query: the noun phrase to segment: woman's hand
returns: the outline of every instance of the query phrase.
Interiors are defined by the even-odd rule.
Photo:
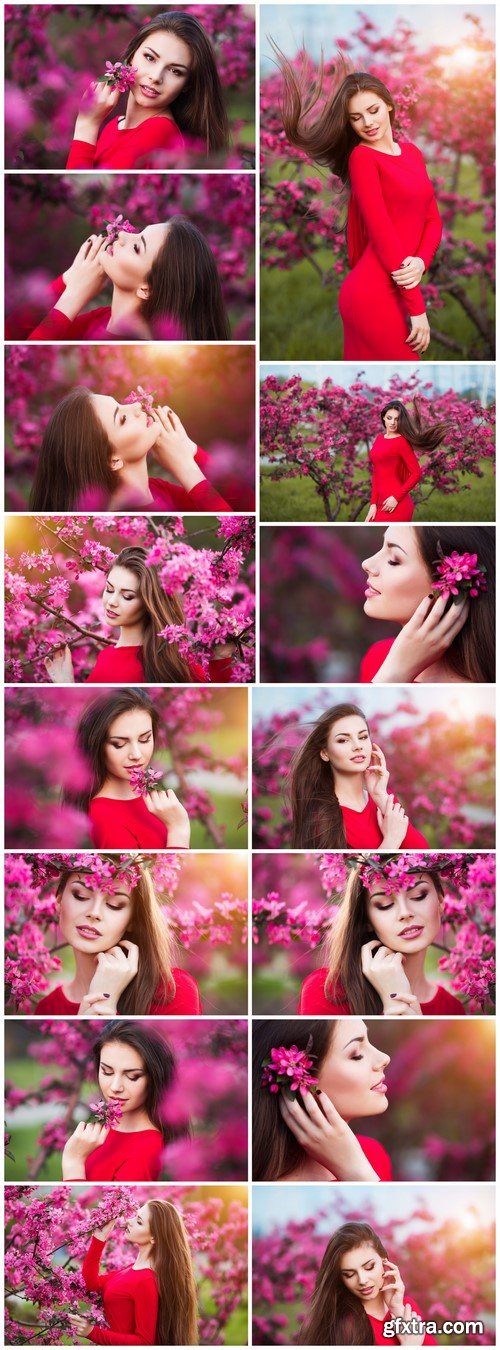
[[[131,981],[137,975],[139,960],[139,949],[137,945],[129,940],[123,939],[121,943],[106,951],[98,954],[96,961],[96,970],[89,987],[87,997],[96,995],[102,1001],[98,1009],[105,1015],[115,1015],[119,998]],[[95,1004],[93,1011],[97,1011]]]
[[[396,1016],[422,1015],[418,1001],[411,992],[411,987],[403,967],[403,953],[393,951],[382,944],[375,938],[361,946],[361,964],[362,972],[382,999],[383,1015]]]
[[[67,645],[61,645],[53,649],[52,654],[44,659],[44,664],[51,682],[58,684],[72,684],[75,682],[71,651]]]
[[[409,336],[406,340],[406,344],[410,346],[414,352],[423,352],[427,350],[430,342],[430,330],[427,313],[417,316],[411,316],[411,331]]]
[[[391,274],[393,279],[398,285],[405,289],[412,289],[420,284],[425,268],[425,264],[423,259],[417,256],[410,255],[404,259],[402,265]]]
[[[80,1122],[68,1140],[64,1148],[62,1156],[62,1164],[63,1180],[85,1180],[85,1162],[88,1156],[97,1148],[104,1144],[109,1132],[109,1128],[94,1122],[84,1123]]]
[[[387,767],[385,757],[380,747],[374,743],[372,747],[372,756],[369,768],[364,772],[364,783],[370,796],[380,810],[384,811],[387,800],[387,786],[389,778],[389,771]]]
[[[369,508],[367,515],[365,519],[365,523],[368,523],[375,519],[377,508],[376,504],[372,503]]]
[[[79,1337],[88,1338],[94,1328],[95,1323],[79,1314],[73,1314],[67,1313],[68,1319],[71,1323],[77,1336]]]
[[[236,644],[230,641],[225,643],[216,644],[213,649],[213,657],[217,659],[225,659],[233,656],[237,649]]]
[[[152,415],[158,426],[158,438],[154,446],[154,452],[159,464],[175,477],[183,488],[188,491],[198,483],[204,480],[204,475],[195,460],[197,445],[187,434],[177,414],[168,406],[153,408]]]
[[[409,822],[408,817],[400,803],[396,801],[393,794],[387,794],[385,809],[377,808],[377,822],[382,833],[382,845],[384,849],[395,850],[400,848],[407,833]]]
[[[100,261],[107,239],[102,235],[91,235],[82,245],[73,262],[63,275],[66,290],[57,302],[56,308],[73,319],[87,303],[100,293],[106,276]]]
[[[357,1138],[346,1121],[342,1118],[327,1095],[321,1090],[321,1110],[314,1095],[310,1091],[302,1098],[303,1108],[298,1101],[287,1098],[284,1092],[280,1092],[279,1107],[284,1121],[308,1156],[328,1169],[340,1181],[379,1181],[378,1175],[368,1161]]]
[[[166,790],[153,790],[144,797],[148,810],[165,824],[168,834],[168,847],[189,847],[190,839],[190,825],[188,813],[171,788]]]
[[[394,1318],[399,1317],[403,1317],[405,1304],[404,1297],[405,1289],[399,1268],[385,1257],[383,1260],[384,1272],[384,1277],[381,1290],[388,1308]]]
[[[441,594],[435,598],[428,595],[420,603],[409,621],[405,624],[396,638],[387,657],[374,678],[373,683],[402,683],[411,682],[426,669],[442,659],[467,620],[469,612],[469,603],[466,597],[447,608],[449,596]]]
[[[106,1224],[102,1228],[95,1230],[94,1235],[98,1240],[102,1241],[106,1241],[116,1224],[116,1220],[112,1219]]]
[[[391,514],[396,508],[398,504],[398,500],[392,495],[388,496],[383,503],[383,510]]]
[[[98,132],[103,121],[115,109],[120,97],[120,91],[111,87],[103,81],[93,81],[86,89],[82,97],[75,125],[74,138],[95,144]]]

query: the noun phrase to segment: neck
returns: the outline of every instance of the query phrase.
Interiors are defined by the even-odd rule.
[[[153,496],[150,490],[149,485],[147,459],[146,454],[143,458],[131,464],[124,465],[119,471],[119,482],[118,495],[122,495],[123,489],[129,489],[131,493],[144,499],[144,504],[150,504],[153,500]]]
[[[389,129],[377,144],[376,148],[388,154],[398,154],[398,148],[394,141],[391,126]]]
[[[444,683],[468,683],[469,681],[455,673],[447,663],[445,658],[435,662],[427,667],[415,677],[415,682]]]
[[[150,109],[146,108],[141,108],[137,103],[132,92],[130,90],[128,98],[126,110],[123,120],[124,129],[132,129],[143,123],[154,116],[169,116],[168,110],[162,109],[158,112],[154,106]]]
[[[140,322],[139,301],[136,292],[122,291],[114,284],[111,305],[111,315],[107,327],[110,332],[118,330],[124,336],[123,330],[126,321],[132,319],[135,330]]]
[[[335,793],[340,804],[355,809],[361,809],[365,804],[365,798],[363,774],[345,774],[335,771],[333,778]]]
[[[84,953],[73,948],[73,954],[75,965],[75,974],[72,980],[65,988],[65,992],[70,1001],[80,1003],[81,1001],[88,992],[91,982],[96,972],[97,958],[93,955]]]
[[[128,780],[119,778],[110,775],[105,778],[103,786],[95,796],[104,796],[112,798],[116,800],[131,800],[137,798],[137,793],[133,791]]]
[[[133,1269],[153,1268],[152,1255],[152,1243],[144,1244],[144,1247],[140,1247],[133,1265]]]
[[[148,1115],[144,1107],[141,1106],[122,1115],[121,1119],[114,1128],[119,1132],[132,1133],[147,1129],[154,1128],[153,1124]]]
[[[363,1305],[367,1313],[376,1318],[382,1320],[385,1316],[387,1309],[383,1294],[379,1293],[370,1300],[363,1300]]]
[[[434,991],[434,986],[430,984],[425,974],[426,949],[425,948],[418,952],[405,956],[404,961],[404,971],[409,981],[412,993],[416,996],[419,1002],[425,1002],[430,1001]]]
[[[116,646],[120,648],[124,647],[141,646],[144,639],[144,627],[139,621],[135,624],[121,627],[120,631],[120,635]]]

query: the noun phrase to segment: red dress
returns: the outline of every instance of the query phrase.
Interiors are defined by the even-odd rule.
[[[414,505],[409,494],[422,477],[422,471],[413,450],[407,440],[401,435],[388,438],[381,432],[377,437],[369,453],[369,458],[372,471],[372,481],[371,504],[377,506],[376,514],[371,523],[378,522],[410,521],[413,517]],[[390,495],[396,498],[398,505],[392,512],[382,510],[383,503]]]
[[[92,843],[97,848],[124,848],[165,849],[167,845],[167,827],[148,809],[142,796],[128,800],[119,800],[103,796],[93,798],[90,803],[88,812],[91,824]]]
[[[87,1338],[95,1344],[108,1345],[120,1345],[136,1344],[142,1346],[153,1346],[157,1344],[156,1332],[158,1309],[158,1293],[157,1280],[154,1271],[148,1268],[137,1270],[130,1267],[104,1275],[99,1275],[99,1266],[105,1242],[93,1236],[82,1266],[82,1277],[88,1292],[101,1292],[106,1319],[109,1325],[105,1328],[95,1326]]]
[[[374,1335],[374,1344],[382,1346],[388,1344],[401,1344],[399,1337],[393,1333],[384,1335],[384,1325],[395,1320],[394,1315],[388,1310],[383,1319],[378,1319],[372,1316],[367,1311],[367,1315]],[[409,1304],[412,1310],[421,1321],[425,1321],[424,1317],[415,1301],[405,1293],[404,1298],[405,1304]],[[426,1333],[422,1345],[438,1345],[438,1341],[431,1335]]]
[[[132,684],[143,683],[145,678],[142,657],[142,646],[109,647],[99,652],[94,666],[85,682],[91,683]],[[211,658],[209,665],[210,680],[216,682],[227,682],[230,678],[232,662],[230,658]],[[192,682],[203,683],[205,679],[201,666],[194,662],[189,666]]]
[[[345,828],[347,847],[351,849],[379,849],[383,838],[377,819],[377,808],[373,800],[371,796],[361,812],[341,805],[341,809]],[[423,835],[410,824],[401,845],[401,849],[427,849],[429,845]]]
[[[400,156],[392,156],[362,144],[356,146],[349,157],[350,195],[347,232],[350,271],[343,282],[339,294],[339,308],[344,327],[344,360],[361,359],[415,361],[421,359],[406,343],[410,328],[407,316],[424,314],[426,306],[419,286],[407,291],[393,281],[391,273],[399,268],[406,256],[419,256],[429,266],[440,242],[442,228],[433,190],[420,149],[410,143],[402,143]]]
[[[325,983],[328,972],[326,967],[321,967],[307,976],[302,985],[298,1010],[299,1014],[310,1016],[328,1015],[333,1016],[353,1015],[357,1012],[348,1005],[343,987],[339,983],[332,992],[332,999],[325,996]],[[464,1015],[465,1011],[459,999],[443,987],[438,985],[434,996],[429,1002],[420,1004],[424,1016],[447,1016]]]
[[[181,132],[172,119],[161,114],[149,118],[134,128],[119,130],[119,116],[106,124],[100,133],[96,145],[79,140],[73,140],[65,169],[143,169],[158,168],[161,150],[166,151],[165,162],[171,166],[173,153],[182,151],[184,142]]]
[[[188,972],[174,967],[171,972],[175,982],[175,994],[170,1001],[166,1002],[161,990],[159,990],[146,1015],[153,1016],[188,1015],[201,1014],[203,1010],[198,986],[196,981]],[[59,985],[42,998],[34,1010],[34,1015],[45,1016],[49,1015],[73,1017],[78,1015],[79,1004],[68,999],[64,992],[63,986]]]
[[[110,1129],[104,1144],[95,1149],[85,1160],[85,1180],[90,1181],[157,1181],[161,1173],[161,1156],[165,1146],[161,1131],[152,1128],[140,1131],[127,1132]]]

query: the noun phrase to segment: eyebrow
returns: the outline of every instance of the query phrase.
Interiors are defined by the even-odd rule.
[[[182,62],[172,61],[168,63],[170,66],[174,66],[178,69],[182,69],[188,73],[189,68],[185,66]],[[146,50],[150,52],[158,59],[160,59],[159,54],[149,44]]]
[[[365,1038],[363,1035],[351,1039],[349,1042],[347,1042],[343,1048],[348,1048],[349,1045],[353,1043],[363,1043]]]
[[[413,883],[406,888],[408,890],[412,890],[425,883],[425,878],[422,879]],[[390,893],[384,890],[377,892],[371,892],[370,899],[372,900],[378,896],[383,895],[387,895]]]
[[[136,1073],[145,1071],[139,1066],[132,1068],[124,1069],[123,1072],[128,1073]],[[113,1067],[101,1059],[100,1063],[100,1067],[103,1068],[113,1069]]]
[[[146,243],[145,238],[142,234],[140,237],[140,239],[144,247],[144,251],[146,251]]]
[[[337,736],[349,736],[356,735],[359,733],[355,732],[354,732],[345,731],[334,734]],[[361,729],[363,732],[367,732],[368,728],[366,726]]]
[[[119,413],[119,405],[116,405],[115,410],[113,416],[113,423],[117,422],[116,421],[117,414]]]
[[[384,540],[385,545],[389,549],[394,549],[396,548],[403,552],[407,557],[407,553],[400,544]]]
[[[341,1273],[346,1274],[355,1273],[355,1268],[341,1268]],[[369,1258],[363,1263],[361,1268],[363,1268],[373,1261],[374,1257]]]

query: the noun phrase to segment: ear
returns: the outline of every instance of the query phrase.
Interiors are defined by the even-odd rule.
[[[136,291],[136,296],[140,301],[144,301],[148,299],[150,294],[150,288],[147,283],[143,283]]]
[[[320,757],[323,761],[328,763],[329,761],[328,753],[325,749],[321,749],[320,752]]]
[[[117,472],[123,469],[123,460],[113,454],[109,462],[109,466],[113,472]]]

